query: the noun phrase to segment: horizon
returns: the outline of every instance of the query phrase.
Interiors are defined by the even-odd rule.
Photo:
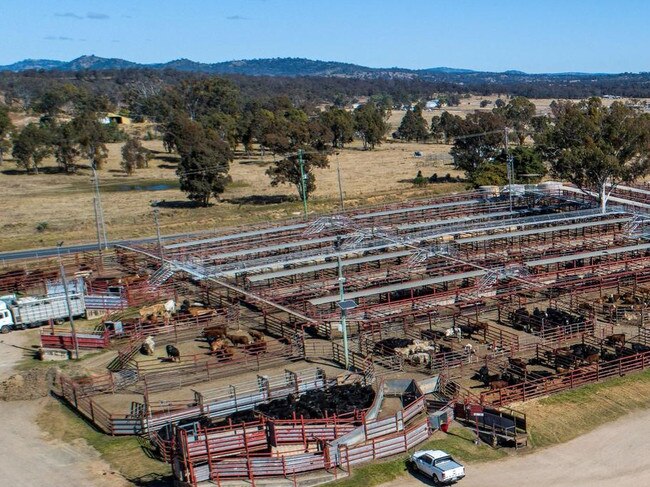
[[[214,64],[247,61],[278,59],[302,59],[316,62],[349,64],[371,69],[383,70],[400,69],[415,71],[419,70],[436,69],[446,69],[462,71],[468,71],[493,73],[517,72],[529,75],[552,75],[573,74],[598,75],[615,75],[627,73],[634,74],[640,74],[648,71],[626,71],[616,72],[594,71],[577,71],[535,72],[524,71],[516,68],[511,68],[501,71],[490,71],[482,70],[460,66],[429,66],[422,68],[413,68],[402,66],[368,66],[356,62],[344,61],[339,61],[331,59],[318,59],[298,57],[251,58],[230,59],[211,61],[200,61],[186,57],[182,57],[148,63],[141,63],[130,59],[113,56],[109,57],[99,56],[93,53],[83,53],[70,59],[41,58],[31,57],[20,59],[4,64],[0,64],[0,67],[10,66],[21,62],[34,61],[49,61],[67,63],[86,57],[96,57],[102,59],[116,59],[135,63],[145,67],[149,65],[162,64],[183,60],[205,64]]]
[[[471,0],[416,0],[400,6],[400,14],[396,16],[394,6],[385,0],[349,5],[342,0],[332,0],[326,4],[298,2],[294,0],[225,0],[217,4],[206,0],[194,0],[192,8],[179,11],[178,2],[145,0],[134,4],[125,0],[116,0],[109,5],[99,1],[62,0],[53,5],[43,0],[27,0],[23,2],[6,2],[2,9],[7,21],[0,44],[0,66],[26,59],[70,60],[89,52],[104,58],[119,58],[142,64],[161,63],[183,58],[205,63],[274,58],[301,58],[348,63],[374,68],[396,67],[414,70],[441,67],[489,72],[520,71],[531,74],[550,73],[634,73],[650,71],[650,57],[643,48],[650,40],[644,21],[650,17],[650,4],[636,0],[613,1],[607,0],[565,2],[550,0],[541,5],[523,5],[514,0],[497,0],[487,5]]]

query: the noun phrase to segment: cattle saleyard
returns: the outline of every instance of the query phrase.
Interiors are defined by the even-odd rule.
[[[650,366],[650,332],[645,328],[650,300],[650,243],[646,239],[646,189],[619,189],[617,203],[604,213],[571,187],[540,185],[513,196],[478,192],[447,195],[431,199],[230,231],[164,240],[163,259],[157,244],[122,245],[100,257],[89,253],[64,258],[67,273],[84,280],[88,306],[97,317],[91,329],[79,329],[75,337],[63,326],[42,328],[43,348],[105,349],[105,362],[81,377],[60,376],[56,392],[108,435],[145,435],[162,460],[172,463],[177,479],[192,484],[278,476],[291,479],[319,469],[334,479],[356,464],[405,451],[428,438],[431,432],[454,417],[478,429],[485,441],[518,447],[526,444],[526,419],[507,406]],[[50,262],[30,263],[0,272],[0,290],[41,293],[59,276]],[[346,303],[343,329],[342,303]]]

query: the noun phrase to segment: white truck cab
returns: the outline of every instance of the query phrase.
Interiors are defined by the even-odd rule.
[[[446,452],[439,450],[422,450],[414,453],[410,458],[412,465],[419,471],[431,478],[435,484],[442,485],[452,484],[464,478],[465,474],[464,466],[457,462]]]
[[[5,301],[0,300],[0,332],[5,333],[10,330],[13,326],[13,318],[11,314]]]

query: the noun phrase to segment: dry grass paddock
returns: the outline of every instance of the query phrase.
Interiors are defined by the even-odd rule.
[[[272,155],[248,157],[241,150],[231,166],[232,181],[221,200],[208,208],[193,208],[179,188],[176,174],[177,156],[165,152],[159,140],[143,142],[153,155],[148,168],[139,170],[133,176],[127,176],[120,167],[121,143],[109,144],[109,160],[100,174],[102,197],[109,239],[133,238],[155,234],[151,210],[151,201],[163,201],[160,218],[163,233],[168,234],[235,225],[301,215],[302,207],[295,187],[288,185],[272,187],[265,171],[274,159]],[[4,237],[0,243],[0,251],[48,246],[62,240],[67,244],[95,241],[95,234],[91,173],[85,161],[79,161],[81,168],[76,175],[58,174],[54,158],[46,160],[39,175],[26,175],[9,157],[0,168],[0,185],[4,191],[0,214],[0,229]],[[346,205],[354,206],[421,197],[465,189],[462,183],[439,183],[416,189],[410,181],[420,169],[424,176],[462,175],[451,167],[450,146],[434,144],[404,143],[389,140],[372,151],[363,151],[360,141],[356,141],[330,158],[330,168],[315,171],[317,188],[310,201],[310,210],[318,212],[335,210],[338,206],[337,166],[340,166]],[[444,108],[452,113],[464,115],[480,108],[480,102],[484,99],[495,101],[497,96],[462,98],[459,107]],[[390,118],[391,132],[397,129],[405,111],[394,110]],[[550,99],[533,100],[540,114],[549,112]],[[36,119],[23,114],[12,114],[17,127]],[[150,127],[142,123],[128,126],[128,131],[143,135]],[[423,112],[428,121],[442,109]],[[492,110],[493,102],[482,110]],[[416,151],[422,152],[422,157],[414,157]],[[603,100],[607,105],[613,100]]]
[[[163,234],[169,234],[285,218],[300,215],[302,208],[295,187],[288,185],[272,187],[265,171],[273,160],[272,155],[247,157],[241,152],[232,164],[230,174],[233,180],[220,200],[208,208],[193,208],[179,188],[175,171],[179,157],[164,152],[161,141],[145,141],[144,145],[154,152],[148,167],[128,177],[120,167],[121,143],[109,144],[109,160],[99,174],[108,239],[141,237],[155,234],[151,210],[152,201],[162,201],[160,220]],[[0,170],[0,184],[5,192],[0,213],[0,227],[4,237],[0,243],[0,250],[7,250],[49,246],[62,239],[66,244],[95,241],[95,233],[91,172],[83,160],[77,175],[58,174],[53,158],[45,161],[39,175],[28,175],[17,169],[12,159],[6,160]],[[429,144],[401,143],[386,143],[372,151],[364,151],[357,142],[331,156],[330,168],[316,171],[317,189],[310,200],[310,211],[331,211],[338,207],[337,163],[340,165],[346,204],[353,206],[420,197],[464,189],[464,184],[435,184],[416,189],[410,181],[420,168],[427,177],[434,173],[458,175],[449,164],[448,146]],[[415,158],[413,152],[420,150],[425,157]]]

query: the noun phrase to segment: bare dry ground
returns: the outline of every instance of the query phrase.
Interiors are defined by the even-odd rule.
[[[53,406],[54,398],[44,398],[34,401],[26,401],[0,402],[0,462],[1,486],[26,487],[47,486],[58,487],[77,486],[124,487],[130,484],[104,461],[100,458],[99,453],[83,440],[78,438],[65,442],[42,431],[37,423],[43,420],[57,422],[56,418],[43,417],[44,411]],[[24,358],[33,353],[30,346],[34,338],[34,330],[3,335],[0,344],[0,381],[5,379],[14,372],[14,368],[26,359]]]

